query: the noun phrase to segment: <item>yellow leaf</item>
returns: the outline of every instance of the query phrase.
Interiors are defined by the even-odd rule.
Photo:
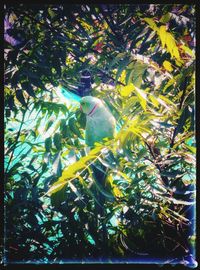
[[[6,94],[10,94],[11,92],[11,91],[8,87],[4,87],[4,93]]]
[[[135,88],[133,84],[132,83],[128,85],[121,88],[120,93],[122,97],[126,97],[130,95],[131,93]]]
[[[125,52],[121,52],[123,53],[118,53],[116,57],[117,58],[121,59],[126,56],[127,53]]]
[[[173,57],[173,50],[176,45],[174,38],[170,33],[166,32],[166,45],[168,50]]]
[[[106,29],[108,28],[108,25],[106,21],[104,21],[103,25],[105,30]]]
[[[159,107],[159,103],[156,98],[155,98],[153,94],[150,94],[149,97],[155,107],[158,108]]]
[[[139,129],[136,127],[132,126],[129,130],[130,131],[135,135],[139,137],[141,137],[141,134],[139,133],[141,133]]]
[[[127,100],[124,108],[122,112],[122,115],[125,115],[132,110],[134,106],[138,100],[137,96],[133,96],[128,99]]]
[[[168,105],[171,105],[175,107],[177,106],[170,100],[165,96],[161,95],[159,95],[159,98],[166,102]]]
[[[87,30],[93,29],[92,28],[92,26],[88,24],[88,23],[83,20],[79,18],[77,18],[77,21],[79,21],[83,27]]]
[[[138,96],[140,103],[143,109],[146,111],[147,99],[147,94],[142,90],[136,87],[135,88],[136,92],[135,90],[137,96]]]
[[[49,190],[48,193],[50,195],[54,194],[65,187],[67,183],[68,182],[61,182],[59,183],[57,182],[53,184]]]
[[[50,8],[48,8],[48,12],[51,18],[51,19],[56,16],[56,13]]]
[[[9,17],[9,21],[12,25],[14,23],[17,18],[17,16],[13,13],[11,13]]]
[[[167,33],[166,30],[166,26],[161,26],[159,29],[159,34],[161,41],[162,46],[164,49],[166,42],[166,37]]]
[[[184,52],[191,56],[192,57],[194,57],[194,54],[192,50],[188,47],[184,45],[181,45],[180,48],[184,50]]]
[[[115,197],[122,197],[123,195],[122,193],[116,184],[114,184],[113,179],[114,181],[112,174],[109,174],[106,179],[106,180],[110,185],[112,188],[113,193]]]
[[[181,67],[183,63],[184,62],[180,60],[176,60],[175,62],[177,66]]]
[[[113,189],[113,193],[115,197],[123,197],[123,193],[121,192],[117,186],[116,185]]]
[[[161,41],[162,46],[164,49],[166,44],[166,46],[168,51],[171,55],[171,56],[176,58],[176,59],[180,61],[180,56],[177,45],[176,44],[175,40],[172,34],[166,31],[166,26],[161,26],[159,30],[159,34]]]
[[[125,83],[126,73],[126,72],[127,71],[123,70],[119,79],[119,80],[121,83]]]
[[[120,175],[126,180],[127,180],[130,184],[132,180],[124,173],[120,171],[117,171],[117,174]]]
[[[50,195],[54,193],[55,193],[61,189],[66,185],[68,181],[78,178],[82,170],[86,168],[87,164],[88,161],[92,161],[96,158],[103,146],[98,146],[89,152],[87,156],[82,157],[76,162],[70,165],[65,169],[63,171],[61,176],[51,187],[47,193]]]
[[[194,154],[196,154],[196,147],[190,146],[186,144],[184,145]]]
[[[176,44],[174,37],[172,36],[173,35],[167,32],[166,37],[166,44],[167,48],[170,53],[172,57],[174,57],[178,60],[180,61],[181,60],[180,57],[177,45]]]
[[[144,18],[143,20],[147,23],[148,23],[151,28],[155,31],[158,31],[158,28],[156,24],[153,19],[149,18]]]
[[[68,149],[62,153],[62,157],[64,157],[69,154],[70,150]]]
[[[120,145],[121,146],[123,146],[127,140],[130,134],[130,131],[128,130],[124,131],[126,130],[121,130],[118,134],[117,139],[119,139]]]
[[[133,72],[131,78],[132,76],[132,82],[136,87],[140,88],[140,87],[142,83],[142,77],[145,71],[148,67],[149,66],[141,61],[136,61],[133,68]]]
[[[168,61],[164,61],[163,64],[164,68],[168,71],[170,72],[174,70],[173,69],[171,63]]]
[[[178,49],[178,48],[175,44],[175,47],[173,49],[173,54],[176,59],[180,61],[180,55]]]

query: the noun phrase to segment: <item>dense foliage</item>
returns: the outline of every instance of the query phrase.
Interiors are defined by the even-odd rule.
[[[161,258],[164,262],[183,263],[193,263],[195,240],[195,150],[194,123],[195,106],[194,97],[195,69],[195,34],[194,5],[59,5],[55,6],[19,4],[5,7],[5,76],[5,203],[6,207],[5,234],[5,257],[7,262],[21,261],[26,262],[34,261],[42,262],[70,260],[87,261],[141,260],[148,258]],[[91,72],[93,81],[91,94],[104,100],[116,118],[118,131],[115,138],[102,144],[98,144],[86,155],[84,138],[85,116],[80,112],[78,102],[70,103],[59,95],[59,85],[79,95],[81,72],[87,69]],[[102,189],[93,176],[91,166],[99,161],[107,168],[106,188]],[[97,211],[98,201],[97,190],[105,196],[104,216],[99,216]],[[103,233],[103,228],[107,229],[107,239]]]

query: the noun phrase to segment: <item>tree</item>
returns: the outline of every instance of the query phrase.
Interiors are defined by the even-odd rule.
[[[194,134],[195,36],[194,5],[31,5],[6,5],[5,14],[5,142],[5,192],[6,214],[6,261],[19,261],[103,260],[107,261],[137,259],[157,257],[166,262],[194,264],[195,224],[195,138]],[[86,155],[84,139],[85,119],[75,102],[72,106],[59,99],[59,85],[76,94],[80,95],[81,75],[85,70],[89,70],[93,81],[91,94],[104,100],[117,120],[118,132],[115,138],[98,145]],[[95,180],[91,168],[97,161],[107,167],[106,188],[102,189]],[[97,213],[97,191],[105,196],[104,210],[105,216],[100,218]],[[103,226],[108,230],[106,242],[103,237]]]

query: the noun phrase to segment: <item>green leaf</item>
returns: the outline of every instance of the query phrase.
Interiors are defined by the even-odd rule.
[[[35,93],[33,89],[33,88],[30,83],[26,82],[22,82],[21,84],[23,89],[31,96],[34,97],[36,97]]]
[[[122,72],[126,67],[129,62],[129,59],[131,58],[127,57],[119,63],[119,68],[118,68],[115,80],[117,82]]]
[[[82,113],[79,109],[76,113],[76,117],[78,124],[81,128],[85,129],[86,125],[86,117],[84,113]]]
[[[140,167],[136,169],[134,173],[136,174],[137,173],[145,171],[145,169],[149,166],[145,165],[140,165]]]
[[[133,83],[136,87],[140,88],[140,87],[142,83],[142,78],[144,73],[148,67],[148,65],[144,63],[143,62],[138,60],[138,61],[133,62],[133,64],[129,65],[128,68],[129,69],[132,69],[131,72],[128,70],[128,75],[126,76],[126,80],[127,84],[129,82]]]
[[[60,133],[55,133],[54,138],[53,136],[53,141],[55,146],[57,150],[61,150],[62,148],[61,136]]]
[[[8,99],[8,103],[10,110],[13,110],[15,106],[14,101],[14,96],[12,95],[10,95]]]
[[[67,197],[66,190],[66,185],[67,187],[66,183],[64,187],[62,187],[62,189],[57,188],[54,193],[51,194],[51,204],[57,208],[61,206],[62,202],[66,201],[66,195]]]
[[[21,166],[22,168],[22,163],[21,162],[17,162],[16,164],[11,167],[8,174],[11,175],[13,175],[18,171]]]
[[[65,124],[62,129],[61,132],[63,138],[66,138],[70,136],[69,129],[68,131],[68,126]]]
[[[39,134],[38,129],[43,118],[44,117],[39,117],[36,122],[35,128],[35,132],[36,138]]]
[[[71,131],[79,137],[83,139],[83,137],[78,127],[77,127],[75,118],[70,118],[68,122],[69,128],[70,126]]]
[[[59,178],[62,174],[62,165],[60,155],[60,150],[53,158],[52,167],[54,174],[56,174]]]
[[[138,161],[139,160],[147,154],[147,152],[145,148],[144,148],[140,150],[137,155],[136,160]]]
[[[48,8],[48,12],[51,18],[51,19],[55,17],[56,15],[56,13],[50,8]]]
[[[128,69],[127,67],[126,77],[126,81],[125,81],[128,86],[132,81],[134,76],[134,74],[135,70],[133,69]]]
[[[120,53],[115,57],[113,59],[109,64],[107,69],[110,70],[117,62],[118,64],[120,60],[125,56],[126,56],[126,52],[124,53]]]
[[[172,170],[169,172],[165,171],[161,172],[162,175],[168,177],[173,178],[178,176],[179,177],[184,174],[182,171],[176,170]]]
[[[26,107],[27,105],[24,98],[22,90],[17,90],[16,93],[16,97],[22,105]]]
[[[168,22],[169,22],[171,15],[168,11],[167,13],[162,16],[160,20],[160,22],[166,24]]]
[[[46,123],[45,128],[45,132],[47,132],[47,130],[51,127],[54,122],[53,120],[50,120]]]
[[[183,110],[181,115],[178,121],[178,124],[175,131],[175,135],[174,135],[175,137],[178,133],[182,133],[184,130],[184,126],[186,122],[186,121],[190,115],[190,112],[187,105]]]
[[[163,94],[170,86],[175,85],[176,81],[174,77],[172,77],[167,83],[164,87],[162,91],[163,91]]]
[[[50,137],[46,139],[45,142],[45,146],[46,152],[50,152],[52,145],[52,141],[51,137]]]

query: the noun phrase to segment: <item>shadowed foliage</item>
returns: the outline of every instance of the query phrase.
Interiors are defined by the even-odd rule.
[[[195,139],[194,132],[195,106],[194,97],[195,75],[195,26],[193,5],[96,5],[54,5],[19,4],[5,6],[4,35],[5,69],[4,73],[5,135],[5,203],[6,207],[5,224],[5,262],[60,262],[66,260],[90,261],[140,260],[151,258],[158,258],[166,262],[194,264],[195,228]],[[97,143],[86,155],[85,146],[85,115],[80,111],[76,96],[84,96],[89,94],[100,98],[111,111],[117,122],[117,131],[114,139],[105,139],[104,143]],[[104,186],[99,183],[101,173],[95,176],[93,166],[106,169],[106,176]],[[71,102],[61,94],[61,88],[71,96]]]

